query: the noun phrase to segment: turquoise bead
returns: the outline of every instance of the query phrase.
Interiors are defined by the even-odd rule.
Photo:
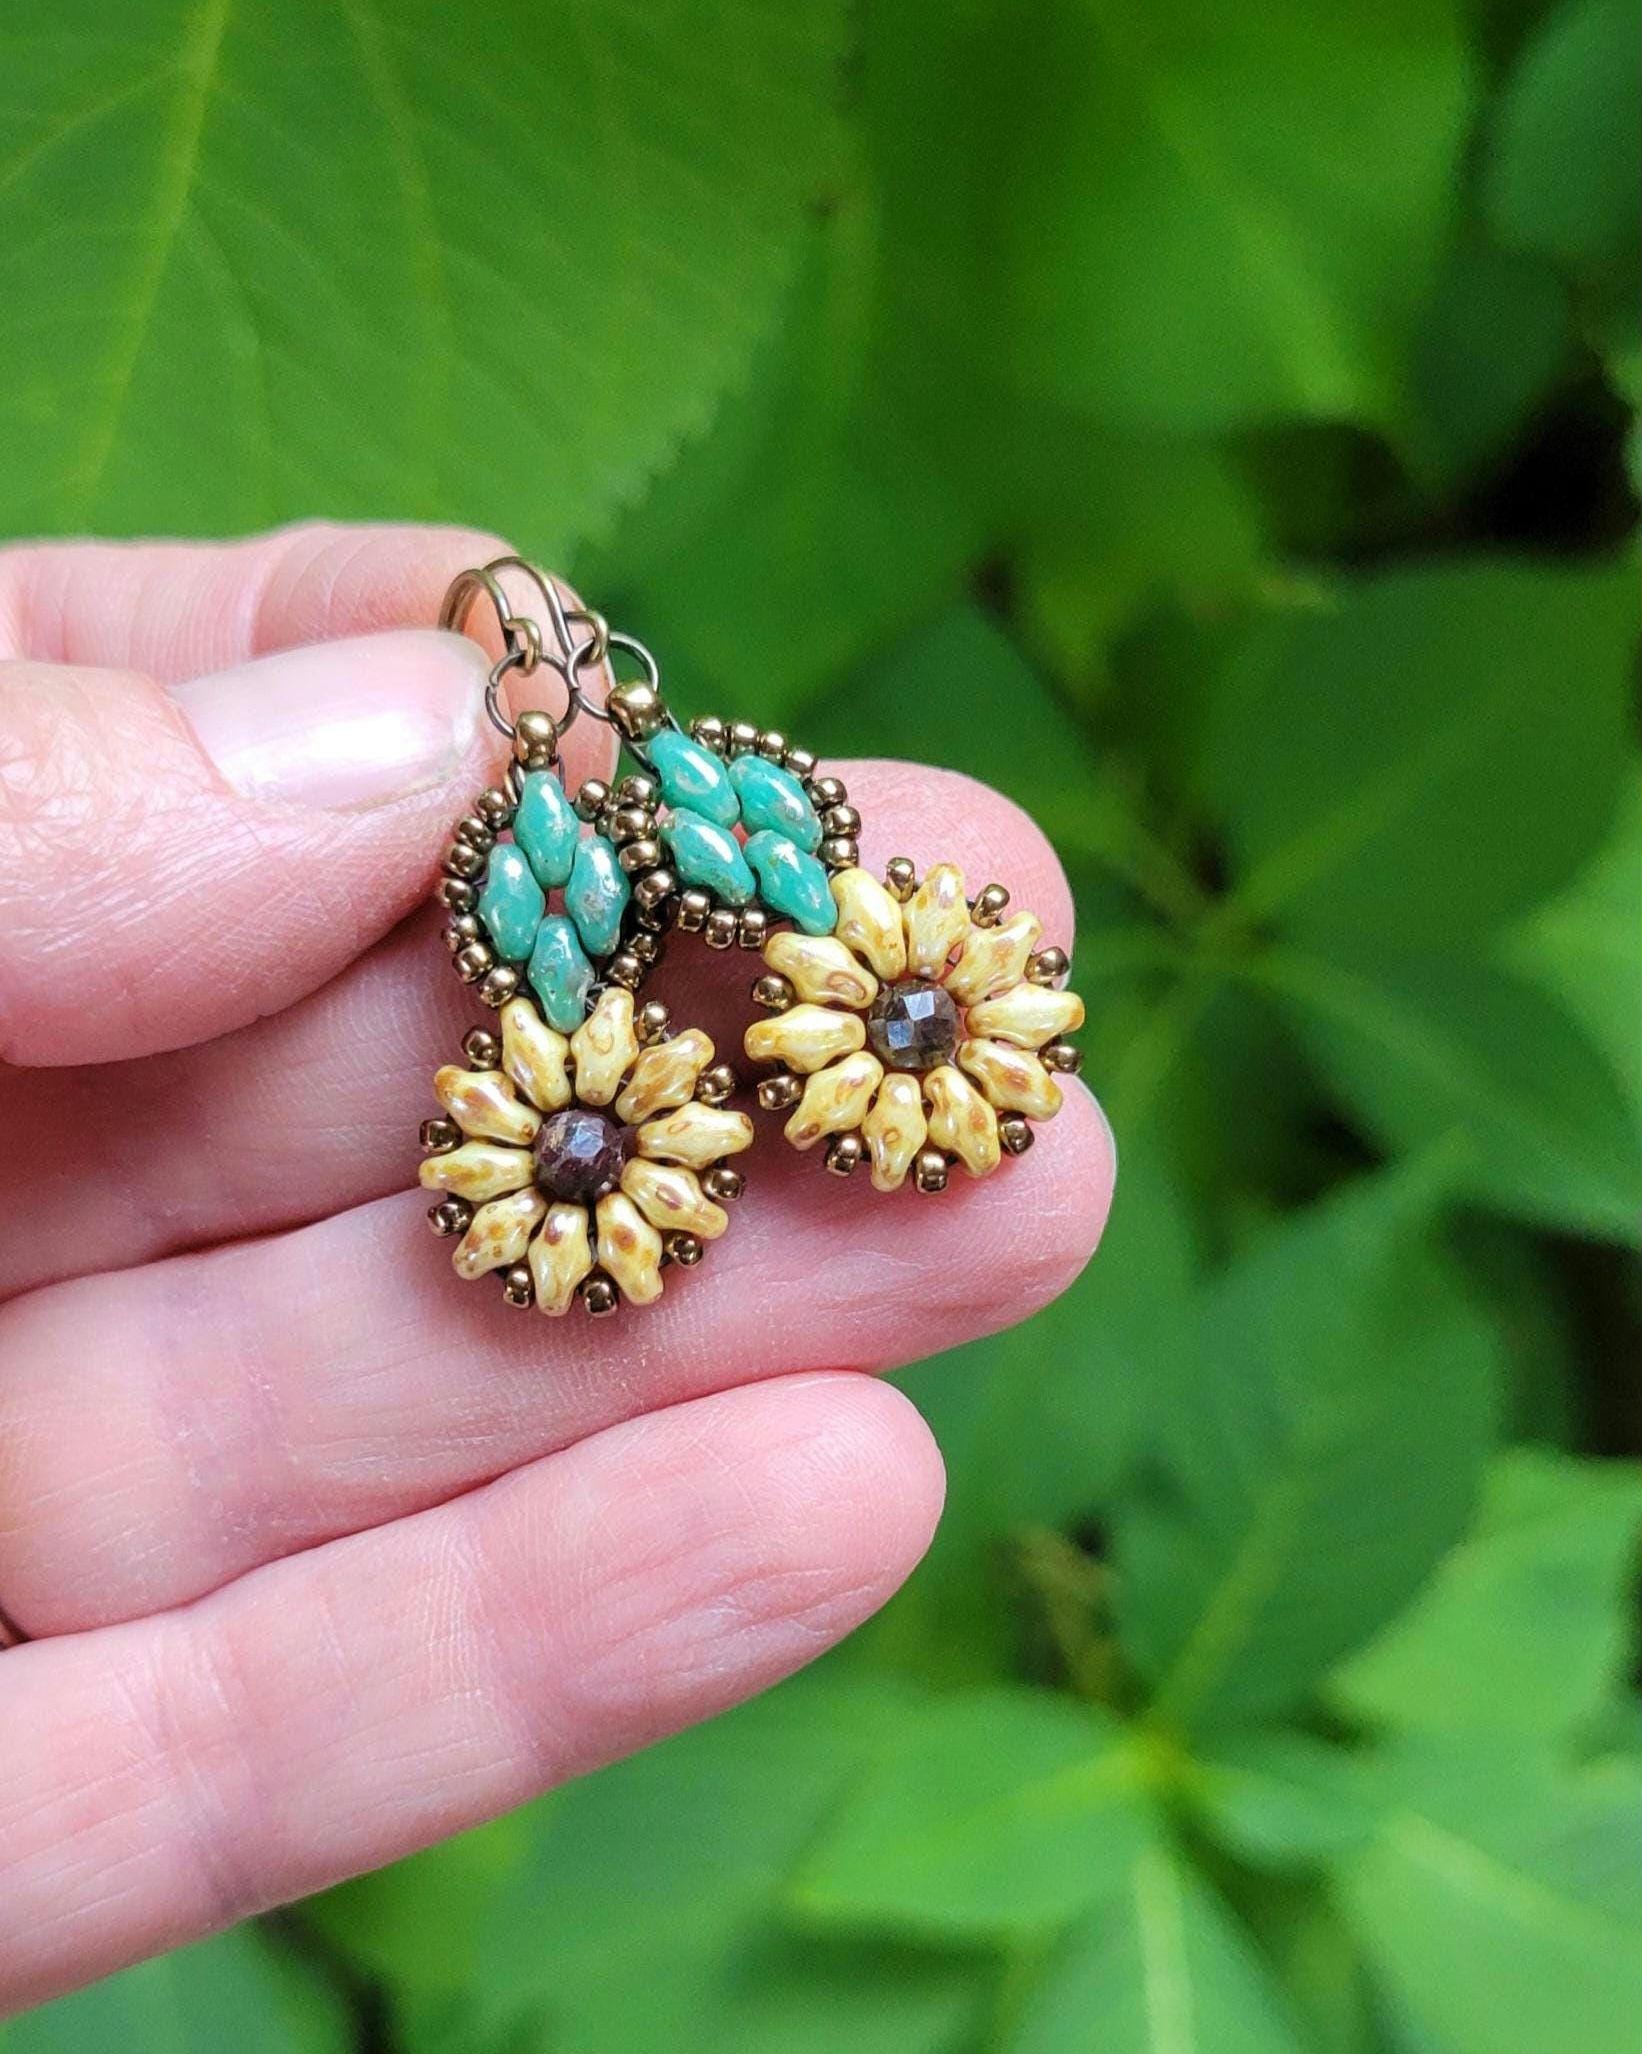
[[[740,811],[738,798],[725,763],[711,751],[676,729],[664,729],[649,740],[649,757],[667,803],[672,809],[687,811],[725,828],[736,826]]]
[[[501,959],[515,961],[528,957],[546,906],[545,896],[522,852],[510,843],[498,843],[493,847],[488,860],[485,883],[478,901],[478,913]]]
[[[676,811],[662,827],[662,834],[672,854],[676,870],[687,883],[710,890],[730,906],[745,906],[755,894],[755,881],[738,841],[727,829],[688,811]]]
[[[564,893],[564,904],[589,955],[596,957],[610,955],[619,939],[623,916],[631,895],[629,882],[618,861],[613,843],[599,834],[580,841]]]
[[[757,875],[762,899],[771,910],[792,920],[805,934],[822,935],[833,932],[839,913],[830,890],[827,870],[818,860],[782,836],[766,829],[750,837],[745,846],[745,857]]]
[[[512,826],[515,839],[524,852],[539,883],[545,890],[563,886],[569,877],[578,844],[580,823],[559,779],[552,772],[536,772],[526,776]]]
[[[571,1033],[582,1024],[595,974],[570,919],[557,913],[542,920],[526,974],[539,999],[545,1021],[559,1033]]]
[[[750,833],[770,829],[796,844],[803,852],[814,853],[821,840],[821,822],[800,781],[785,768],[761,756],[749,753],[732,760],[728,773],[740,802],[742,822]]]

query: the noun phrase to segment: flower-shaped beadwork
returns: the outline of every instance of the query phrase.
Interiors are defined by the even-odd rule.
[[[463,1045],[471,1067],[445,1066],[433,1080],[445,1116],[424,1123],[421,1184],[445,1195],[429,1215],[437,1232],[459,1236],[453,1265],[465,1280],[501,1270],[506,1297],[556,1317],[579,1296],[592,1313],[612,1311],[620,1297],[644,1305],[661,1296],[665,1265],[692,1266],[729,1224],[723,1202],[740,1196],[744,1179],[726,1160],[751,1145],[754,1127],[746,1114],[723,1106],[737,1081],[699,1028],[666,1035],[664,1009],[651,1005],[637,1021],[631,992],[611,986],[568,1037],[548,1025],[528,998],[513,997],[500,1008],[500,1036],[476,1029]]]
[[[1083,1024],[1083,1002],[1060,985],[1068,966],[1061,949],[1040,949],[1041,923],[1028,911],[1001,918],[1008,894],[994,884],[969,902],[962,870],[937,863],[919,883],[905,860],[890,865],[887,886],[859,867],[839,871],[830,882],[839,917],[832,934],[816,936],[789,929],[770,936],[763,952],[768,974],[754,986],[754,997],[772,1013],[746,1030],[745,1051],[755,1061],[781,1066],[759,1089],[766,1108],[789,1111],[785,1138],[801,1151],[827,1140],[827,1167],[846,1175],[867,1159],[874,1188],[890,1192],[912,1177],[922,1191],[944,1189],[954,1160],[978,1179],[1032,1144],[1032,1122],[1051,1118],[1062,1104],[1056,1071],[1076,1071],[1079,1052],[1060,1038]]]

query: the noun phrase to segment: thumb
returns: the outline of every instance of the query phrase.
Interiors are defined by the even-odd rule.
[[[0,1056],[17,1064],[64,1064],[138,1056],[212,1037],[286,1006],[332,977],[426,894],[454,822],[500,766],[501,741],[483,716],[486,655],[464,636],[405,630],[292,650],[170,688],[136,674],[14,662],[0,668]]]

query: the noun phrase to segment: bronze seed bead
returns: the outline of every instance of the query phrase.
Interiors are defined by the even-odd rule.
[[[482,940],[482,929],[477,917],[470,913],[464,913],[453,918],[444,929],[445,944],[452,954],[468,945]]]
[[[720,1106],[733,1096],[738,1086],[739,1080],[733,1067],[726,1063],[718,1063],[703,1071],[697,1081],[695,1095],[698,1100],[710,1106]]]
[[[638,1010],[635,1025],[636,1035],[642,1045],[647,1045],[666,1039],[670,1018],[667,1006],[659,1000],[650,1000]]]
[[[848,1177],[854,1174],[865,1156],[865,1145],[859,1132],[849,1132],[834,1137],[826,1152],[824,1160],[826,1169],[834,1175]]]
[[[1033,1144],[1035,1138],[1031,1124],[1022,1116],[1017,1114],[1000,1117],[998,1128],[1000,1146],[1008,1155],[1017,1156],[1024,1154]]]
[[[1042,986],[1055,986],[1070,968],[1068,955],[1056,946],[1035,953],[1029,960],[1026,973],[1029,981]]]
[[[471,1222],[474,1208],[468,1201],[455,1197],[446,1197],[430,1208],[427,1215],[428,1222],[433,1232],[442,1237],[451,1237],[464,1233]]]
[[[534,1286],[531,1273],[527,1265],[521,1263],[511,1266],[502,1275],[502,1291],[505,1302],[515,1307],[526,1308],[534,1303]]]
[[[794,1003],[796,996],[795,986],[784,976],[776,973],[766,973],[758,978],[751,987],[752,1000],[766,1011],[777,1012],[786,1010]]]
[[[760,733],[757,745],[758,754],[779,764],[784,760],[788,745],[786,736],[777,730],[767,730]]]
[[[731,1167],[720,1165],[706,1171],[702,1178],[703,1189],[707,1196],[719,1202],[732,1202],[741,1197],[746,1189],[746,1181],[743,1173]]]
[[[482,874],[486,866],[485,856],[466,842],[455,842],[447,853],[443,867],[448,876],[470,880],[476,879]]]
[[[516,720],[513,746],[515,758],[529,766],[544,753],[550,762],[556,752],[558,733],[556,724],[550,716],[539,710],[533,709],[520,713]]]
[[[758,1085],[757,1095],[759,1103],[764,1110],[774,1112],[789,1110],[799,1102],[804,1086],[798,1077],[782,1072],[767,1078]]]
[[[457,973],[465,983],[476,984],[494,967],[494,956],[488,946],[478,942],[470,942],[455,952],[453,960]]]
[[[938,1148],[926,1148],[919,1153],[914,1166],[914,1179],[917,1190],[928,1195],[944,1191],[948,1183],[949,1167],[946,1157]]]
[[[976,925],[985,928],[996,926],[1009,902],[1010,894],[1002,884],[992,883],[984,888],[974,901],[972,909],[972,918]]]
[[[695,718],[691,723],[691,734],[701,745],[717,753],[723,753],[728,743],[728,731],[725,723],[720,717],[708,715]]]
[[[586,1278],[580,1288],[585,1309],[592,1317],[605,1317],[617,1312],[619,1305],[619,1293],[613,1280],[603,1272],[595,1271]]]
[[[615,792],[618,805],[653,809],[660,796],[659,782],[647,773],[635,772],[623,777]]]
[[[823,830],[828,836],[849,837],[858,835],[862,824],[860,813],[850,805],[836,805],[827,809],[822,819]]]
[[[620,804],[611,814],[609,831],[612,839],[619,843],[631,842],[647,836],[651,833],[654,823],[648,808]]]
[[[494,1069],[501,1065],[501,1045],[498,1037],[488,1028],[476,1027],[468,1032],[462,1043],[463,1051],[469,1062],[476,1069]]]
[[[475,812],[494,832],[507,826],[514,812],[514,802],[506,792],[495,786],[482,791],[475,803]]]
[[[784,766],[803,782],[813,777],[818,766],[818,760],[813,752],[802,748],[788,748],[784,756]]]
[[[666,724],[667,716],[660,695],[646,678],[618,684],[612,688],[607,697],[607,711],[622,734],[630,742],[642,742],[652,737]]]
[[[731,724],[728,731],[728,749],[732,757],[743,755],[756,751],[759,740],[759,731],[755,724],[745,721],[736,721]]]
[[[681,1268],[691,1268],[700,1263],[705,1252],[704,1244],[696,1235],[682,1231],[674,1231],[665,1236],[664,1251]]]
[[[679,901],[678,926],[685,932],[696,932],[705,927],[712,910],[711,900],[708,894],[698,888],[690,888],[683,892]]]
[[[843,869],[856,867],[859,861],[859,843],[852,837],[834,836],[823,841],[819,851],[822,861],[830,868]]]
[[[761,950],[768,936],[769,920],[767,913],[761,908],[748,908],[741,911],[738,917],[737,935],[739,945],[743,950],[756,951]]]
[[[1083,1065],[1083,1051],[1073,1044],[1065,1041],[1049,1043],[1039,1051],[1039,1058],[1047,1069],[1069,1075],[1079,1075]]]
[[[649,967],[659,960],[662,950],[662,940],[653,932],[640,932],[632,935],[627,945],[628,951]]]
[[[904,903],[912,897],[917,885],[916,867],[910,859],[896,856],[887,864],[885,875],[887,888],[899,902]]]
[[[625,841],[618,849],[618,861],[623,870],[631,874],[652,869],[661,861],[663,851],[659,841],[645,836]]]
[[[438,902],[457,914],[470,912],[476,907],[478,898],[477,888],[472,882],[451,876],[444,876],[439,880],[435,895]]]
[[[818,809],[824,811],[829,808],[847,803],[847,789],[842,780],[834,775],[810,779],[808,787],[809,794]]]
[[[636,990],[643,980],[647,965],[630,949],[624,949],[611,958],[607,967],[607,976],[610,981],[629,990]]]
[[[455,831],[456,837],[486,855],[494,845],[495,835],[490,826],[476,815],[462,818]]]
[[[447,1152],[460,1144],[462,1138],[461,1131],[455,1121],[444,1117],[425,1119],[419,1130],[420,1143],[425,1153],[432,1154]]]
[[[479,983],[478,993],[482,1002],[493,1009],[499,1009],[517,995],[520,983],[520,973],[514,966],[499,965],[486,973]]]
[[[589,822],[594,821],[610,802],[611,795],[608,783],[599,779],[588,779],[581,786],[574,800],[574,808],[579,817]]]
[[[732,947],[736,941],[737,915],[732,909],[720,908],[713,911],[708,917],[704,932],[704,937],[708,946],[720,950]]]
[[[672,896],[676,887],[676,881],[671,871],[664,869],[654,869],[638,880],[634,887],[634,896],[641,913],[651,912],[661,907],[664,902]]]

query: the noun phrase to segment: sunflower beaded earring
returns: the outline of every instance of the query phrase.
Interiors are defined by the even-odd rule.
[[[606,718],[582,696],[581,673],[621,648],[640,662],[653,695],[655,667],[639,644],[611,634],[599,616],[567,607],[553,584],[521,559],[504,558],[458,577],[447,596],[440,625],[459,629],[481,593],[494,605],[505,647],[487,682],[486,712],[513,745],[506,786],[487,789],[454,831],[437,892],[450,917],[445,936],[457,972],[499,1016],[500,1033],[477,1027],[463,1041],[464,1063],[441,1066],[432,1083],[442,1112],[422,1125],[421,1185],[442,1195],[428,1216],[438,1234],[458,1237],[453,1265],[466,1280],[500,1271],[505,1300],[558,1317],[578,1299],[594,1315],[659,1298],[665,1266],[692,1267],[730,1224],[725,1204],[741,1195],[744,1177],[729,1161],[753,1141],[748,1115],[726,1107],[738,1080],[699,1028],[672,1033],[666,1007],[634,997],[661,949],[655,928],[636,924],[633,874],[655,869],[655,780],[638,772],[610,787],[590,780],[571,798],[564,788],[560,741],[580,711]],[[567,704],[559,719],[537,710],[510,721],[500,700],[506,678],[545,665],[563,678]],[[548,652],[536,621],[514,613],[498,574],[509,569],[528,575],[542,595],[558,651]]]

